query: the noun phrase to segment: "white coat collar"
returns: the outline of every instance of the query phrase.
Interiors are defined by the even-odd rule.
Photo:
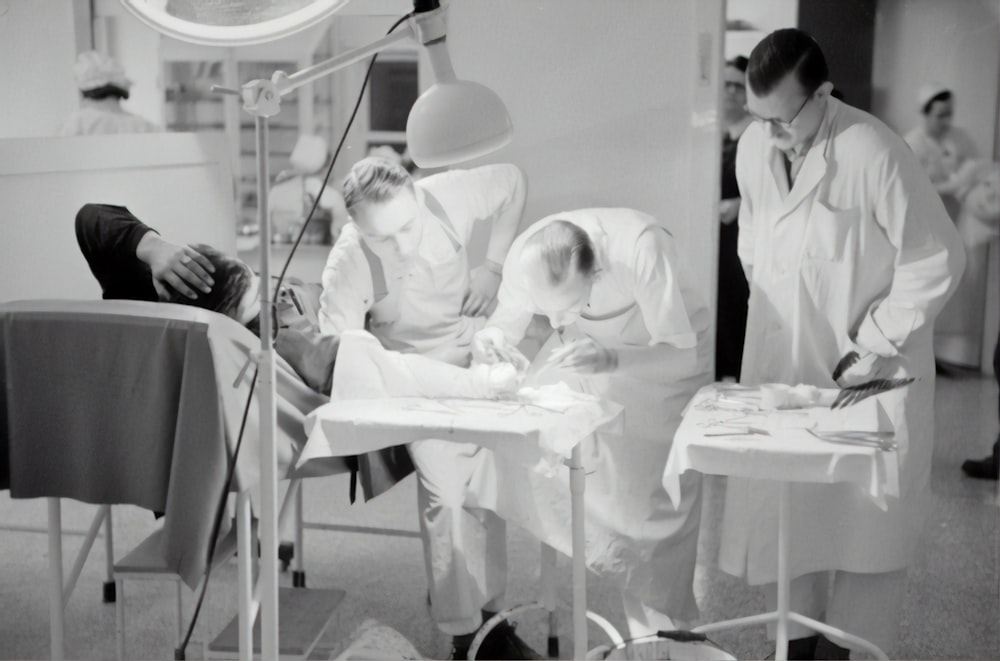
[[[789,213],[795,209],[822,181],[827,169],[827,161],[826,157],[835,117],[840,107],[840,101],[827,96],[823,119],[805,155],[805,159],[799,171],[794,184],[789,190],[781,151],[772,145],[769,161],[771,172],[782,198],[781,211],[782,215]]]

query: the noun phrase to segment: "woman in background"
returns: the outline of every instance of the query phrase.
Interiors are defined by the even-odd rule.
[[[954,110],[954,97],[950,90],[938,83],[927,83],[920,88],[918,97],[923,121],[904,137],[917,156],[942,200],[951,218],[957,225],[961,224],[963,198],[969,187],[976,150],[972,139],[961,129],[952,125]],[[938,318],[934,334],[934,349],[938,373],[959,377],[970,370],[977,371],[980,359],[982,336],[981,311],[984,305],[985,287],[985,260],[971,259],[959,286]],[[966,243],[967,252],[974,248]]]
[[[724,126],[721,165],[721,186],[717,313],[715,348],[715,379],[720,380],[727,377],[739,379],[747,317],[749,287],[737,253],[738,226],[737,221],[740,204],[740,195],[735,173],[736,155],[739,138],[752,120],[746,109],[746,79],[747,57],[737,56],[726,63],[724,72],[723,117]]]

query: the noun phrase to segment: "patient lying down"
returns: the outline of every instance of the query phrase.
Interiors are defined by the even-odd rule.
[[[169,242],[123,207],[88,203],[77,213],[75,227],[79,246],[92,272],[101,285],[103,298],[167,302],[191,305],[230,316],[259,336],[259,278],[247,264],[205,245],[182,246]],[[293,279],[284,284],[276,299],[275,325],[278,330],[274,345],[275,350],[311,389],[330,395],[340,337],[319,333],[317,320],[319,285],[308,285]],[[494,398],[512,392],[516,385],[515,370],[510,365],[482,366],[469,369],[413,369],[414,373],[440,376],[447,371],[451,391],[468,393],[475,397]],[[440,367],[438,361],[414,355],[399,355],[399,360],[425,362],[434,367]]]

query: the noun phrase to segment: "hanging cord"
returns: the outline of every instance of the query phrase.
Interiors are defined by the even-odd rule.
[[[357,115],[371,76],[378,54],[376,53],[371,58],[362,85],[351,114],[327,170],[318,194],[316,195],[306,219],[299,232],[286,259],[277,281],[271,298],[272,302],[273,313],[276,317],[276,303],[280,289],[291,261],[315,213],[338,158]],[[413,15],[409,13],[398,19],[385,34],[390,34],[400,25]],[[277,334],[277,324],[275,323],[273,333],[275,339]],[[262,240],[269,240],[266,236]]]
[[[234,476],[236,464],[242,444],[249,411],[257,381],[258,370],[255,368],[250,388],[245,405],[235,448],[227,468],[227,474],[220,500],[215,513],[209,544],[206,568],[201,590],[184,638],[179,647],[175,648],[174,655],[175,661],[184,661],[186,657],[186,649],[194,632],[207,591],[212,570],[217,541]],[[305,221],[299,232],[277,280],[271,300],[271,313],[274,320],[271,342],[275,342],[278,330],[276,300],[289,265],[314,215],[341,151],[358,112],[370,79],[378,55],[376,52],[371,58],[360,90],[351,114],[327,170],[319,193],[314,201]],[[413,14],[409,13],[398,19],[385,34],[390,34]],[[261,237],[262,241],[269,241],[271,237]],[[261,248],[267,249],[266,245]]]

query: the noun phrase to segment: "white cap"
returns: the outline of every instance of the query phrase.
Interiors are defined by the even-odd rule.
[[[120,64],[110,57],[96,51],[86,51],[78,54],[74,68],[75,77],[79,90],[86,91],[103,87],[107,85],[113,85],[127,91],[133,83],[126,77],[123,69]]]
[[[321,136],[309,134],[300,134],[290,155],[289,160],[292,167],[296,172],[303,174],[311,174],[321,169],[327,161],[328,147],[326,140]]]
[[[918,108],[923,109],[930,100],[942,93],[951,91],[948,88],[941,84],[936,82],[930,82],[922,85],[918,91]]]

